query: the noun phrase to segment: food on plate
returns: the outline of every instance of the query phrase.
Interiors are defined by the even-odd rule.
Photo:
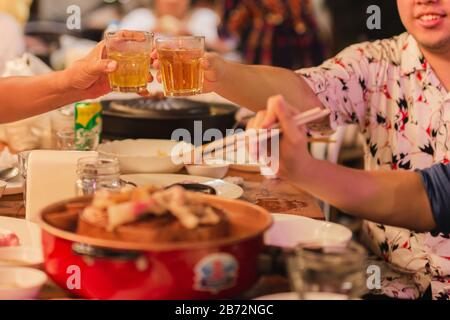
[[[179,186],[188,191],[196,192],[201,193],[212,195],[216,195],[218,193],[217,192],[214,188],[207,185],[197,183],[193,182],[180,182],[182,183],[177,183],[170,186],[166,188],[170,188],[175,186]]]
[[[76,232],[81,235],[105,239],[139,242],[151,242],[155,243],[185,241],[204,241],[220,239],[229,236],[231,231],[231,226],[226,212],[208,204],[195,193],[186,191],[181,186],[174,186],[167,189],[159,190],[152,187],[148,188],[138,187],[129,192],[113,193],[106,191],[101,191],[96,194],[89,205],[78,212]],[[66,220],[72,220],[66,218],[75,214],[76,209],[67,208],[66,212],[62,213]],[[71,227],[70,223],[52,220],[63,227]]]
[[[20,241],[17,235],[11,231],[3,229],[0,229],[0,247],[5,247],[18,246],[20,245]]]

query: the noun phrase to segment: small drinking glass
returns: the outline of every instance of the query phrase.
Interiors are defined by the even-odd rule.
[[[93,195],[97,190],[106,189],[112,191],[120,191],[123,186],[120,176],[121,173],[118,159],[114,158],[94,157],[85,157],[78,160],[77,171],[78,179],[76,183],[76,193],[78,196]]]
[[[204,73],[201,67],[201,61],[205,52],[205,37],[200,37],[191,36],[189,37],[174,37],[160,38],[156,40],[156,47],[160,64],[161,75],[164,88],[165,95],[170,97],[189,96],[201,94],[203,90],[204,78]]]
[[[117,69],[108,75],[111,89],[117,92],[129,92],[138,93],[146,90],[149,78],[151,63],[151,54],[153,43],[153,34],[148,32],[122,30],[115,32],[105,32],[107,58],[117,62]]]
[[[28,160],[30,155],[32,151],[23,151],[18,154],[18,163],[19,173],[23,180],[23,198],[25,204],[26,202],[27,178]]]
[[[98,132],[92,131],[88,131],[84,130],[76,131],[72,129],[67,129],[56,132],[56,137],[57,139],[56,144],[58,150],[85,151],[95,151],[98,147],[100,138]]]
[[[366,280],[366,275],[364,268],[366,257],[366,250],[360,245],[354,242],[350,242],[347,246],[326,246],[304,245],[297,248],[288,259],[288,268],[291,282],[295,290],[299,295],[300,299],[307,300],[345,300],[358,299],[367,291]]]

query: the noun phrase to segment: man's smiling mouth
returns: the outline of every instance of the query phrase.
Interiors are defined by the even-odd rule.
[[[422,12],[418,14],[415,15],[415,17],[422,26],[426,28],[432,28],[437,26],[441,24],[444,20],[444,19],[447,15],[445,12],[429,11],[425,12]]]

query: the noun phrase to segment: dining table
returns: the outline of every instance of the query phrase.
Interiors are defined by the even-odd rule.
[[[289,182],[279,179],[266,178],[258,172],[244,171],[240,170],[230,169],[227,176],[235,178],[243,188],[244,192],[240,200],[247,201],[261,206],[271,213],[280,213],[296,215],[322,220],[324,219],[324,214],[317,199]],[[289,281],[284,274],[273,274],[261,276],[253,288],[238,298],[243,299],[249,299],[265,295],[290,291]],[[0,216],[4,216],[16,218],[25,219],[25,208],[22,194],[3,196],[0,200]],[[38,299],[46,300],[57,299],[77,299],[77,297],[71,295],[57,286],[50,279],[39,294]]]

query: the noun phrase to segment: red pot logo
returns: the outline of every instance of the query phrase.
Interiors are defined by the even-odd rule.
[[[199,261],[196,266],[195,269],[194,289],[198,291],[206,291],[215,294],[235,286],[238,274],[238,269],[239,265],[236,259],[230,254],[221,253],[219,254],[213,254],[206,257]]]

